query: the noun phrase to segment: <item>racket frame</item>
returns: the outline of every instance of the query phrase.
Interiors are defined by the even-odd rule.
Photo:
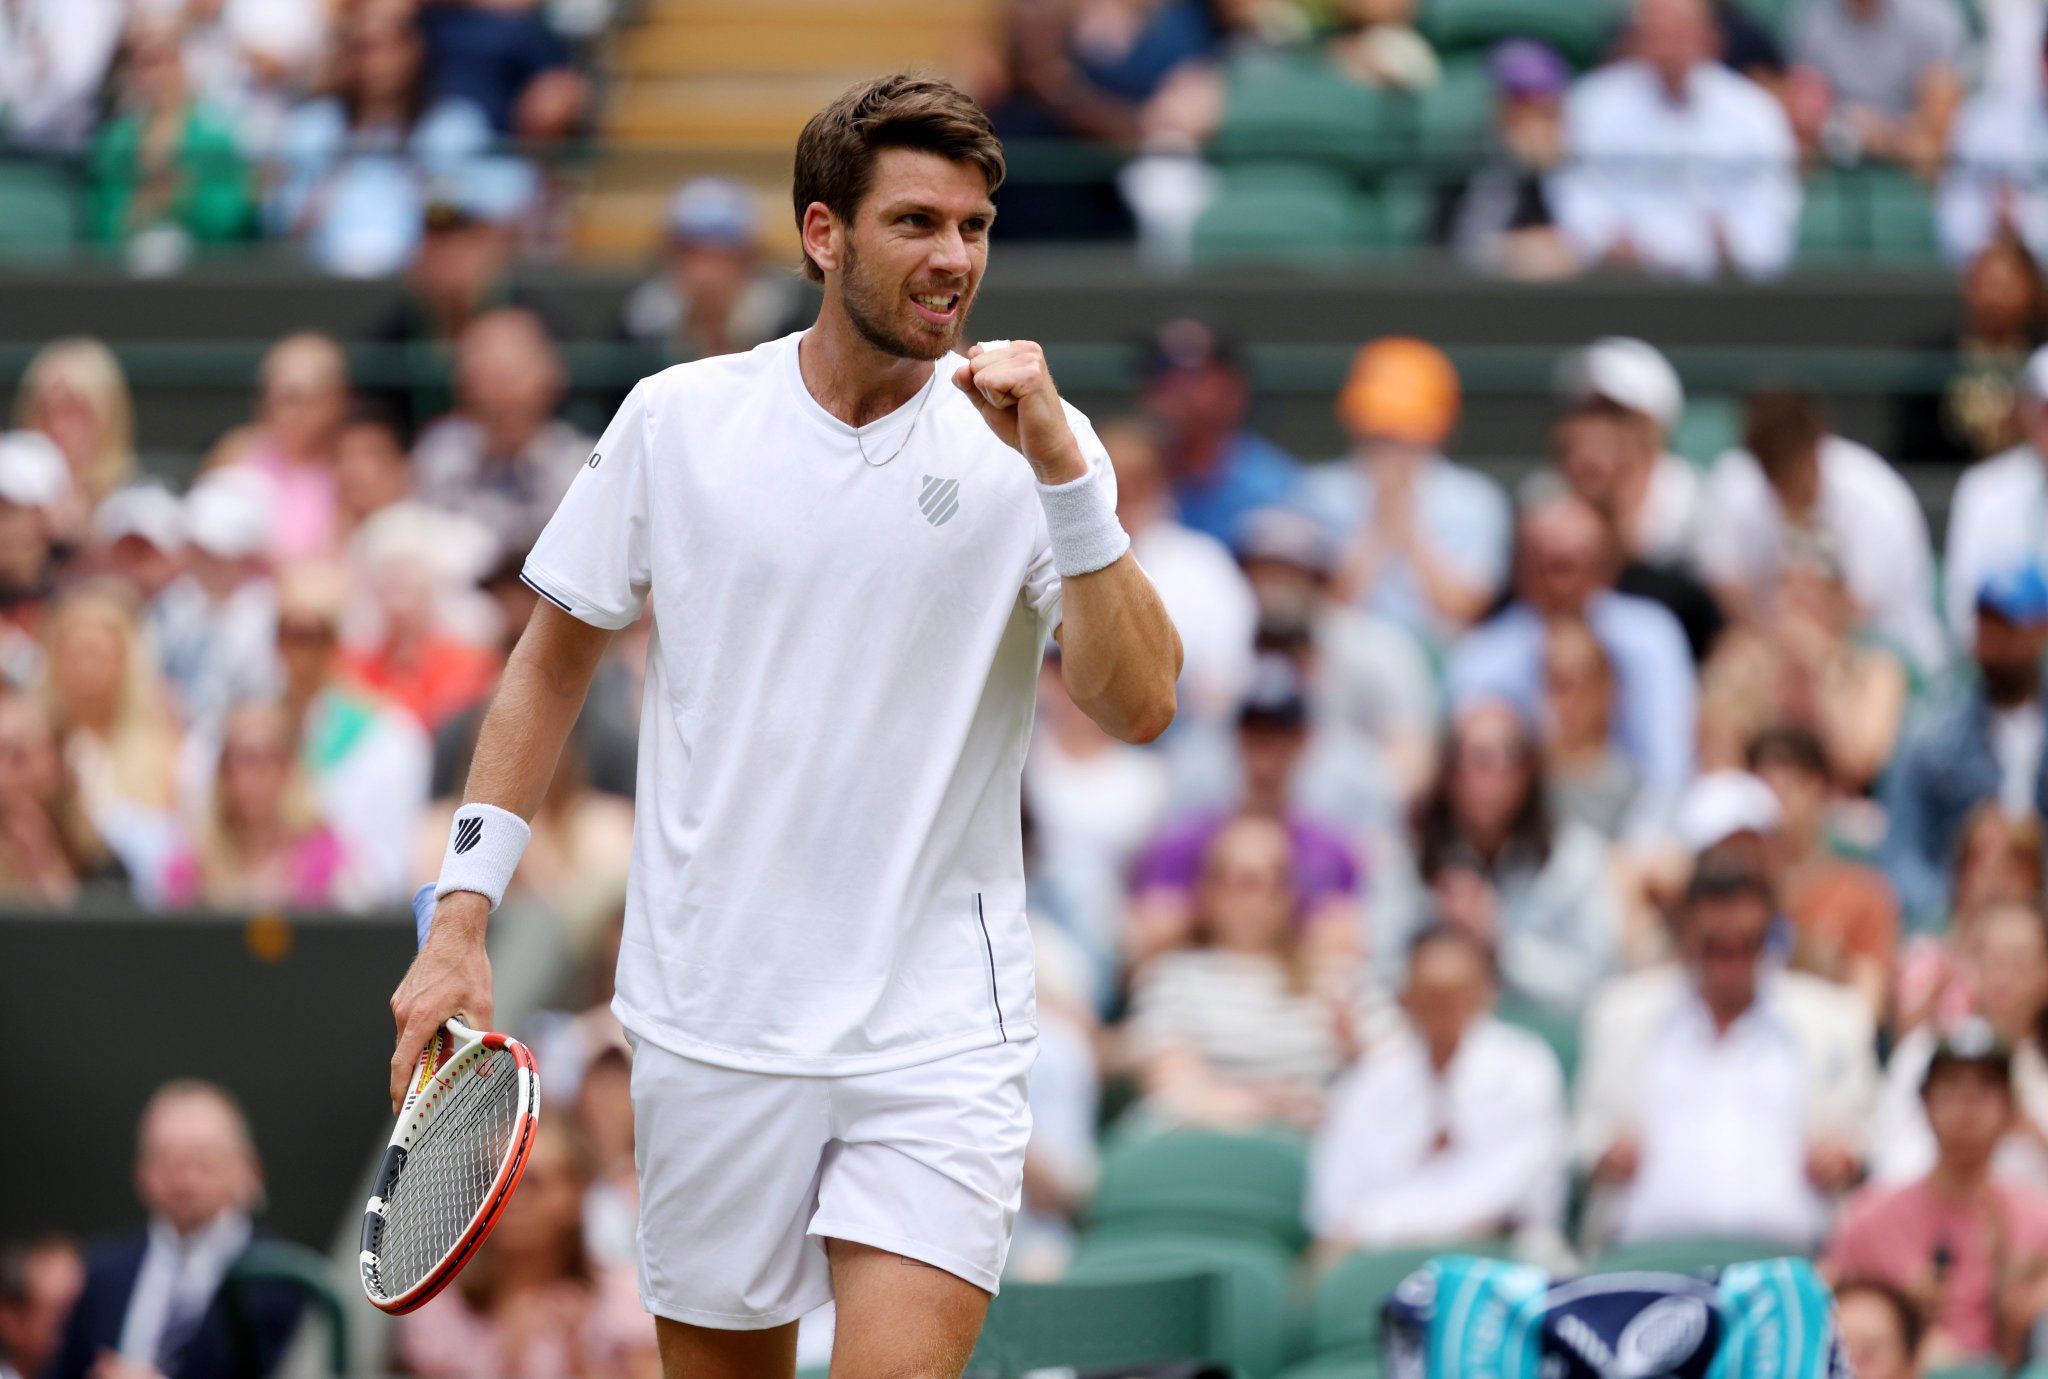
[[[376,1307],[390,1315],[403,1315],[423,1305],[445,1288],[468,1262],[501,1217],[526,1167],[537,1128],[539,1101],[538,1067],[530,1051],[519,1041],[501,1033],[475,1030],[451,1017],[422,1051],[419,1067],[400,1110],[394,1132],[383,1155],[365,1211],[360,1237],[359,1264],[365,1296]],[[476,1213],[444,1257],[417,1282],[395,1296],[382,1296],[376,1282],[386,1203],[413,1145],[423,1133],[442,1097],[482,1058],[495,1051],[511,1053],[520,1087],[514,1142]]]

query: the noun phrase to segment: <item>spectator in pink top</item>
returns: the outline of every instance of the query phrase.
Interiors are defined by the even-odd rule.
[[[1889,1282],[1907,1291],[1935,1323],[1926,1360],[1932,1366],[1992,1356],[2017,1365],[2030,1327],[2048,1306],[2048,1196],[1993,1176],[1993,1152],[2013,1126],[2016,1114],[2009,1053],[1987,1024],[1971,1021],[1950,1034],[1937,1048],[1923,1081],[1922,1094],[1937,1144],[1936,1165],[1924,1179],[1893,1190],[1868,1189],[1850,1203],[1825,1263],[1832,1278],[1866,1277]]]
[[[262,363],[256,421],[223,437],[207,463],[243,465],[261,478],[269,510],[272,556],[280,562],[328,555],[335,539],[338,503],[335,452],[349,397],[348,364],[339,344],[315,332],[288,336],[268,350]]]
[[[192,853],[172,864],[173,875],[166,889],[175,901],[228,909],[270,908],[316,909],[351,906],[364,900],[364,887],[351,871],[342,842],[320,818],[285,709],[277,703],[246,702],[228,713],[212,795],[202,829]]]

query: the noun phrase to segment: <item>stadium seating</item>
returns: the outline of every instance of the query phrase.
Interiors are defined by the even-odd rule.
[[[1191,1267],[1208,1270],[1217,1280],[1216,1306],[1212,1320],[1212,1358],[1230,1364],[1249,1379],[1266,1379],[1278,1370],[1289,1354],[1288,1296],[1293,1254],[1269,1239],[1220,1229],[1174,1229],[1163,1227],[1095,1230],[1083,1236],[1065,1281],[1075,1285],[1104,1284],[1147,1279]]]
[[[1034,1283],[1007,1282],[993,1304],[966,1374],[973,1376],[1009,1376],[1052,1366],[1094,1366],[1167,1360],[1220,1358],[1219,1316],[1221,1280],[1216,1272],[1183,1264],[1123,1277]]]
[[[1089,1222],[1097,1229],[1126,1235],[1142,1230],[1210,1231],[1267,1240],[1291,1256],[1308,1242],[1300,1208],[1306,1184],[1306,1147],[1298,1137],[1276,1134],[1237,1135],[1205,1130],[1180,1130],[1127,1142],[1107,1151]]]
[[[1424,35],[1442,51],[1474,50],[1511,37],[1536,37],[1554,44],[1578,65],[1594,62],[1619,23],[1625,8],[1614,0],[1424,0],[1417,21]]]
[[[1196,249],[1204,258],[1221,259],[1282,249],[1299,252],[1340,251],[1377,240],[1378,207],[1358,191],[1346,175],[1321,166],[1278,162],[1226,169],[1217,195],[1196,228]]]
[[[352,1374],[348,1327],[329,1258],[306,1247],[285,1240],[267,1239],[253,1242],[233,1263],[223,1285],[224,1312],[229,1330],[250,1373],[256,1372],[257,1341],[243,1305],[244,1296],[238,1284],[279,1281],[295,1285],[304,1293],[308,1309],[320,1318],[329,1339],[326,1351],[327,1373],[338,1376]]]
[[[1572,1015],[1510,993],[1502,996],[1496,1012],[1500,1020],[1535,1034],[1548,1044],[1558,1059],[1568,1086],[1575,1076],[1579,1055],[1579,1023]]]
[[[79,211],[70,174],[60,166],[27,159],[0,159],[0,204],[7,211],[0,219],[0,261],[62,258],[81,235]]]
[[[1780,1258],[1802,1253],[1780,1241],[1734,1237],[1656,1241],[1611,1247],[1596,1260],[1599,1273],[1637,1271],[1695,1272],[1759,1260]]]

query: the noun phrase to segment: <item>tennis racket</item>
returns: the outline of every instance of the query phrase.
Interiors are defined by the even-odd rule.
[[[529,1049],[508,1035],[474,1030],[453,1018],[428,1043],[385,1152],[364,1214],[360,1247],[360,1272],[368,1301],[389,1314],[408,1313],[430,1300],[463,1268],[499,1220],[524,1170],[537,1128],[539,1104],[537,1065]]]

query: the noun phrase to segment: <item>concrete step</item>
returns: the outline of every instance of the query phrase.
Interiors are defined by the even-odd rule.
[[[661,26],[638,35],[621,47],[613,70],[626,81],[675,77],[783,76],[832,72],[884,71],[902,67],[943,66],[969,40],[972,30],[963,26],[939,27],[927,22],[860,23],[822,17],[815,23],[793,24],[778,16]]]

